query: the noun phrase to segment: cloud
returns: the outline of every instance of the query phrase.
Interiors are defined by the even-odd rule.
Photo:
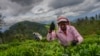
[[[48,5],[51,7],[55,9],[62,8],[63,7],[67,7],[77,5],[85,1],[83,0],[73,0],[75,1],[71,0],[52,0],[52,2]]]
[[[85,13],[88,13],[93,11],[100,10],[100,2],[97,2],[97,0],[92,0],[90,1],[90,0],[82,0],[82,1],[80,0],[80,4],[79,1],[77,0],[78,2],[73,2],[73,0],[70,0],[70,2],[69,2],[69,0],[64,0],[64,2],[62,2],[62,0],[61,1],[58,1],[58,0],[54,0],[55,2],[53,2],[53,4],[52,3],[50,5],[53,5],[49,7],[52,7],[54,10],[57,10],[55,11],[56,12],[56,15],[65,15],[65,16],[77,16]],[[65,6],[64,3],[67,3]],[[72,4],[71,3],[74,3],[74,5]],[[68,3],[70,3],[69,5]],[[55,5],[55,4],[57,4]],[[68,2],[68,3],[67,2]],[[71,3],[70,2],[71,2]],[[62,5],[63,4],[63,5]],[[70,4],[71,4],[71,5]],[[57,5],[57,6],[56,6]]]
[[[62,15],[70,17],[73,17],[78,16],[83,14],[87,14],[87,13],[96,11],[100,10],[100,4],[99,0],[90,0],[92,1],[88,0],[73,0],[75,1],[71,0],[0,0],[0,13],[1,13],[7,17],[5,21],[8,22],[10,22],[10,24],[13,24],[15,21],[17,22],[25,20],[31,20],[29,21],[33,20],[32,21],[40,22],[52,20],[55,20],[57,16]],[[13,23],[11,23],[12,21]]]
[[[40,2],[44,0],[12,0],[10,1],[15,2],[23,6],[28,6],[34,4],[40,3]]]
[[[40,3],[42,0],[0,0],[0,6],[1,10],[0,8],[0,13],[2,13],[2,14],[10,16],[11,15],[12,16],[13,15],[14,16],[27,13],[28,12],[36,5]]]
[[[72,16],[70,15],[75,16],[76,14],[76,16],[82,13],[88,12],[86,13],[93,11],[98,10],[100,6],[99,1],[100,0],[90,0],[92,1],[88,0],[73,0],[75,1],[71,0],[1,0],[0,3],[0,9],[1,7],[0,12],[1,13],[4,15],[9,16],[17,16],[22,14],[26,14],[30,12],[31,13],[38,15],[44,15],[45,18],[45,15],[51,13],[49,14],[58,15],[63,15],[63,14],[67,16]]]
[[[32,4],[34,0],[12,0],[10,1],[15,2],[23,6],[28,6]]]
[[[95,0],[98,2],[100,2],[100,0]]]
[[[80,11],[89,12],[93,10],[94,9],[98,8],[100,5],[99,6],[95,6],[95,4],[99,3],[95,1],[97,0],[90,0],[92,1],[88,0],[85,0],[84,3],[81,4],[76,7],[73,8],[77,8],[72,10],[78,12],[76,11]]]

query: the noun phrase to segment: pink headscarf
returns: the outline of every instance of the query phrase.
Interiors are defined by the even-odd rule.
[[[70,25],[70,23],[68,19],[68,18],[61,16],[59,18],[58,16],[57,23],[64,21],[68,22],[67,23],[67,25]]]

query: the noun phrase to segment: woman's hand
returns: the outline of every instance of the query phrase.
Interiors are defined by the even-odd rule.
[[[72,42],[72,46],[76,46],[78,42],[78,40],[73,40]]]

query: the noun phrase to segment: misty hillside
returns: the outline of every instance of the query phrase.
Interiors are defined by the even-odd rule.
[[[9,28],[10,29],[5,32],[5,36],[7,36],[6,39],[10,41],[12,38],[12,40],[16,38],[19,39],[21,39],[22,36],[22,39],[29,39],[33,37],[33,33],[32,35],[33,32],[37,32],[41,34],[43,36],[45,36],[47,33],[47,27],[46,29],[45,24],[35,23],[37,22],[22,21],[24,22],[20,22],[13,25]],[[9,37],[8,38],[8,36],[9,36]]]
[[[10,31],[17,31],[17,33],[25,33],[38,32],[43,35],[45,35],[46,30],[47,32],[47,30],[44,24],[37,23],[35,22],[23,21],[24,22],[20,22],[16,24],[15,24],[11,27],[10,28],[9,32]],[[45,31],[45,32],[43,31],[44,29]]]

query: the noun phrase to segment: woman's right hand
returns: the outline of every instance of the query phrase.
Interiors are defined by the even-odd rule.
[[[72,42],[72,46],[76,46],[78,42],[78,40],[73,40]]]

